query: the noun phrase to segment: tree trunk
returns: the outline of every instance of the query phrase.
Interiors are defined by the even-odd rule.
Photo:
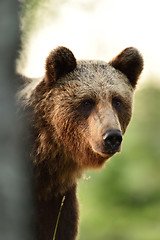
[[[25,155],[25,151],[27,148],[27,143],[24,144],[23,137],[25,140],[25,124],[19,121],[16,112],[15,99],[15,95],[18,79],[18,77],[15,72],[15,62],[20,44],[19,21],[18,17],[19,11],[19,5],[17,0],[1,0],[0,3],[0,74],[0,239],[7,240],[30,240],[34,239],[33,235],[32,222],[33,206],[32,202],[31,185],[29,174],[29,161]]]

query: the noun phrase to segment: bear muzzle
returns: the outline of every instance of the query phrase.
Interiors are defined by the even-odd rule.
[[[110,154],[115,154],[115,153],[120,151],[120,148],[122,140],[122,135],[120,130],[109,130],[104,134],[102,135],[103,141],[104,150],[103,153]]]
[[[120,130],[116,129],[109,129],[111,130],[107,130],[106,133],[102,134],[100,139],[97,141],[93,141],[92,139],[92,143],[90,142],[91,145],[94,152],[97,153],[103,157],[107,159],[109,158],[117,152],[120,152],[121,148],[122,138],[122,134]]]

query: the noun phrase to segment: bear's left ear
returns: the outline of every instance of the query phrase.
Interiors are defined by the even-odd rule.
[[[64,47],[59,47],[52,51],[51,51],[49,55],[46,60],[46,70],[45,79],[47,83],[48,84],[50,85],[51,84],[64,75],[72,71],[76,68],[77,62],[76,64],[76,60],[72,52],[68,49]]]
[[[130,82],[133,88],[135,88],[140,74],[143,69],[143,59],[141,55],[138,50],[132,47],[131,47],[124,49],[122,52],[111,61],[108,63],[111,65],[116,69],[117,69],[126,75]]]

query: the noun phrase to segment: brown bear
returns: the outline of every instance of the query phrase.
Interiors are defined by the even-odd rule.
[[[30,123],[32,140],[33,142],[31,156],[32,156],[35,168],[36,195],[37,205],[37,220],[38,240],[52,240],[55,229],[56,223],[58,224],[55,240],[75,240],[78,232],[78,205],[76,195],[76,191],[77,179],[80,178],[85,169],[96,168],[102,167],[106,161],[121,149],[122,138],[131,119],[132,111],[133,94],[137,83],[138,78],[143,68],[143,60],[141,55],[138,50],[132,47],[125,49],[116,57],[108,63],[101,61],[90,60],[84,61],[77,61],[71,51],[64,47],[58,47],[49,54],[46,61],[45,75],[41,80],[31,80],[21,93]],[[65,198],[59,221],[57,221],[61,203],[64,196]]]

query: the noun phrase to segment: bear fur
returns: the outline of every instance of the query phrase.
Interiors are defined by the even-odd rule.
[[[76,194],[77,179],[80,178],[85,169],[101,168],[107,160],[116,153],[120,151],[122,138],[131,119],[132,111],[133,96],[137,81],[143,68],[143,60],[141,55],[136,48],[131,47],[124,50],[109,63],[102,61],[77,61],[71,51],[64,47],[59,47],[50,53],[46,60],[45,73],[44,77],[38,80],[32,79],[21,92],[21,98],[28,116],[31,129],[32,147],[31,156],[33,160],[35,171],[35,178],[37,209],[37,224],[38,240],[52,240],[59,211],[62,199],[65,195],[65,199],[60,218],[56,235],[56,240],[75,240],[78,232],[78,205]]]

